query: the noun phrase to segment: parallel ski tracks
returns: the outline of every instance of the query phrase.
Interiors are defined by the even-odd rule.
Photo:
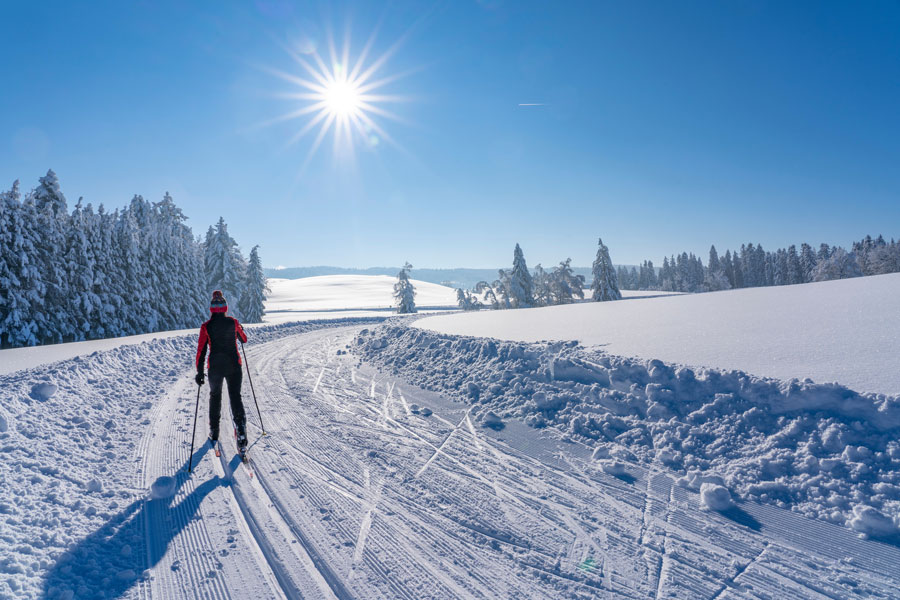
[[[181,439],[189,438],[192,413],[185,409],[190,392],[186,384],[178,384],[169,397],[158,405],[150,428],[143,441],[143,473],[145,490],[159,476],[174,476],[181,483],[174,498],[170,501],[174,508],[160,506],[149,499],[145,501],[144,523],[147,546],[147,559],[151,574],[149,593],[154,598],[183,598],[182,590],[190,590],[194,598],[232,599],[213,553],[214,546],[203,520],[194,517],[203,511],[200,500],[193,497],[197,487],[195,479],[182,471],[189,448],[179,444],[172,444],[171,439],[176,436]],[[169,532],[172,528],[183,533],[174,537],[166,548]]]
[[[818,531],[786,532],[797,539],[778,549],[712,515],[717,527],[727,527],[710,538],[708,526],[666,474],[640,469],[636,485],[613,478],[580,460],[544,461],[528,446],[519,450],[476,430],[469,413],[436,414],[428,421],[412,414],[408,400],[421,402],[413,391],[337,355],[352,327],[254,347],[248,355],[262,384],[257,390],[272,434],[252,450],[255,476],[252,480],[223,458],[208,464],[204,458],[193,477],[183,483],[171,512],[176,527],[183,528],[141,592],[148,597],[230,598],[229,581],[208,549],[215,546],[206,527],[206,506],[176,503],[192,494],[214,474],[231,485],[222,491],[256,562],[266,564],[270,594],[287,599],[316,596],[337,600],[359,598],[556,597],[563,593],[660,598],[676,592],[719,600],[751,583],[760,592],[837,597],[834,587],[788,565],[787,547],[812,550]],[[188,438],[193,401],[189,385],[179,384],[170,399],[153,408],[154,433],[168,440],[174,434]],[[186,445],[162,444],[148,435],[142,442],[143,486],[186,458]],[[874,548],[872,564],[878,578],[896,555],[892,549]],[[599,577],[573,568],[588,557],[596,561]],[[855,544],[848,540],[825,552],[840,557]],[[649,568],[637,582],[634,566],[642,553]],[[497,574],[501,564],[514,568],[515,577]],[[716,564],[739,564],[725,575]],[[145,514],[149,534],[153,526],[153,514]],[[537,582],[555,580],[547,588]],[[169,567],[180,559],[180,569]]]

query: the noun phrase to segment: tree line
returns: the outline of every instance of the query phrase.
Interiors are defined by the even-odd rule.
[[[256,246],[246,261],[222,218],[207,232],[205,242],[195,239],[183,213],[167,192],[160,202],[151,203],[137,194],[126,207],[109,212],[101,204],[96,210],[80,198],[70,213],[56,174],[50,169],[35,188],[22,196],[17,180],[10,190],[0,192],[0,347],[4,348],[115,337],[195,327],[207,318],[211,290],[223,289],[231,312],[245,322],[261,322],[267,285]]]
[[[496,281],[480,281],[472,290],[456,289],[458,305],[464,310],[479,310],[488,306],[493,309],[523,308],[567,304],[584,299],[585,285],[585,276],[574,274],[571,264],[571,258],[567,258],[548,272],[538,263],[533,271],[529,271],[521,246],[517,243],[514,250],[512,270],[500,269]],[[598,248],[592,268],[591,298],[595,301],[604,301],[621,299],[616,273],[609,255],[609,251],[600,238]]]
[[[664,258],[661,269],[655,268],[652,261],[644,261],[639,267],[617,268],[617,277],[623,290],[656,290],[686,292],[700,292],[751,287],[786,285],[881,274],[900,272],[900,241],[887,241],[880,235],[876,238],[868,236],[852,245],[851,250],[823,243],[816,249],[806,243],[801,244],[799,251],[795,245],[772,252],[764,250],[761,244],[742,244],[740,251],[726,250],[724,257],[719,255],[714,245],[710,249],[706,266],[699,257],[685,252]]]

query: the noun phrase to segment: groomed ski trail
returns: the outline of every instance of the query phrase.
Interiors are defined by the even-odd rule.
[[[898,596],[900,589],[894,570],[900,555],[896,548],[858,539],[849,531],[771,507],[747,507],[732,518],[698,510],[697,494],[673,485],[673,476],[629,463],[627,476],[613,477],[545,433],[512,423],[498,433],[473,424],[469,407],[413,387],[360,363],[351,353],[355,336],[363,324],[309,332],[246,348],[261,409],[270,435],[262,438],[255,411],[247,409],[254,478],[249,478],[228,439],[221,459],[202,451],[192,477],[176,480],[177,492],[167,513],[146,512],[150,552],[160,555],[142,592],[152,598],[327,598],[367,600],[381,598],[705,598]],[[186,376],[153,411],[143,467],[144,486],[186,464],[196,388]],[[205,395],[198,420],[197,443],[205,441]],[[435,414],[426,417],[412,405],[431,407]],[[243,386],[245,407],[253,402],[249,386]]]

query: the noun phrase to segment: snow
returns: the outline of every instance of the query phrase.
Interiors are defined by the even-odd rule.
[[[353,276],[337,275],[292,280],[284,279],[268,279],[272,291],[266,304],[266,323],[270,324],[342,318],[363,318],[384,315],[392,310],[394,278],[383,276]],[[144,342],[196,334],[197,329],[175,330],[89,341],[0,350],[0,375],[51,363]],[[437,309],[456,309],[455,292],[452,288],[413,280],[417,293],[416,302],[421,312],[431,312]],[[252,329],[258,325],[245,324],[245,328]]]
[[[599,467],[609,474],[622,474],[616,463],[631,462],[666,469],[685,489],[700,490],[706,482],[724,487],[739,498],[789,508],[805,515],[850,526],[862,502],[888,515],[900,514],[900,397],[859,393],[841,385],[759,378],[740,371],[696,370],[659,361],[615,356],[597,348],[582,348],[572,341],[534,344],[440,334],[404,321],[391,321],[359,335],[356,344],[365,360],[415,384],[471,404],[473,419],[490,422],[520,419],[536,429],[553,429],[569,440],[592,447]],[[882,526],[880,535],[894,535],[898,531]]]
[[[191,474],[187,472],[197,388],[193,381],[194,330],[114,342],[110,348],[71,344],[34,349],[33,367],[0,374],[0,598],[334,598],[343,599],[546,598],[900,597],[898,522],[900,495],[897,398],[858,393],[837,385],[779,381],[718,369],[689,369],[659,360],[623,357],[565,342],[536,344],[449,336],[411,326],[409,318],[335,320],[259,326],[248,330],[247,359],[268,433],[262,437],[248,385],[243,386],[250,424],[251,466],[241,464],[231,440],[223,440],[220,459],[205,444],[206,388],[202,388]],[[605,305],[669,302],[670,298],[605,303]],[[344,317],[357,311],[333,310],[329,314]]]
[[[706,482],[701,484],[700,491],[700,496],[701,506],[707,509],[715,511],[723,511],[731,508],[733,504],[730,493],[724,486],[713,483]]]
[[[335,275],[292,279],[281,279],[273,278],[268,280],[271,292],[266,303],[265,321],[273,323],[306,318],[308,313],[317,313],[317,319],[331,312],[346,313],[352,311],[354,316],[358,316],[389,313],[395,310],[394,291],[393,287],[398,279],[388,276],[348,275]],[[416,291],[415,303],[420,313],[440,309],[457,309],[456,291],[451,287],[410,279]]]
[[[693,366],[742,371],[778,379],[809,378],[817,382],[836,382],[858,391],[900,395],[900,369],[896,368],[900,350],[900,273],[798,285],[743,289],[711,293],[560,306],[514,311],[492,311],[427,317],[416,322],[415,326],[442,333],[528,342],[544,340],[576,340],[586,346],[598,346],[612,354]]]

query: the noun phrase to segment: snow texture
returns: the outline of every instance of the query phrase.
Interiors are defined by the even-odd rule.
[[[510,415],[495,387],[509,368],[523,385],[507,398],[518,403],[535,383],[542,412],[567,412],[562,392],[573,394],[642,377],[639,362],[579,362],[571,347],[471,342],[457,356],[449,338],[396,327],[398,319],[384,329],[360,320],[254,327],[247,351],[269,436],[261,436],[258,418],[251,409],[251,465],[243,465],[228,440],[221,457],[195,445],[193,474],[186,471],[196,394],[191,365],[196,333],[124,346],[0,377],[0,412],[11,420],[7,432],[0,432],[0,598],[303,598],[441,600],[448,598],[752,598],[888,598],[900,596],[900,548],[866,537],[887,538],[890,505],[853,508],[856,530],[811,520],[771,505],[741,502],[725,511],[699,512],[699,491],[705,483],[734,485],[715,469],[670,467],[647,457],[643,436],[589,439],[552,423],[535,430]],[[436,394],[407,383],[443,370],[450,394]],[[531,379],[523,359],[553,365],[554,379]],[[642,414],[639,397],[621,418],[624,424],[657,424]],[[34,384],[55,384],[58,391],[43,402],[29,396]],[[677,398],[684,391],[666,370],[657,373]],[[478,426],[492,411],[504,423],[501,430]],[[205,402],[201,402],[196,439],[204,440]],[[615,402],[610,398],[591,412],[598,417]],[[790,438],[770,448],[789,450]],[[677,463],[673,445],[660,444]],[[490,370],[482,350],[495,358]]]
[[[627,459],[683,473],[688,487],[697,490],[706,481],[727,485],[738,497],[787,507],[813,517],[847,525],[864,503],[889,515],[900,515],[900,397],[859,393],[840,385],[758,378],[739,371],[695,370],[658,361],[619,357],[595,350],[580,348],[573,342],[533,344],[443,335],[405,324],[389,322],[358,337],[357,345],[366,360],[425,388],[450,394],[473,405],[473,415],[483,420],[518,418],[537,428],[553,427],[575,441],[606,448],[594,452],[597,458]],[[900,523],[896,519],[879,531],[894,536]]]
[[[12,373],[0,378],[0,414],[5,415],[0,431],[0,598],[57,598],[100,597],[97,590],[105,590],[106,597],[117,597],[147,575],[143,574],[146,556],[123,550],[142,546],[144,522],[133,517],[143,510],[145,496],[156,499],[172,496],[174,482],[162,479],[148,489],[135,485],[140,476],[141,439],[168,387],[192,367],[191,363],[196,346],[196,332],[186,335],[128,345]],[[251,330],[251,346],[301,332],[342,326],[344,319],[324,322],[261,326]]]
[[[799,285],[733,290],[711,293],[630,300],[626,302],[586,303],[521,311],[481,312],[431,317],[417,321],[415,326],[443,333],[529,342],[545,340],[576,340],[586,346],[599,346],[613,354],[691,366],[741,370],[758,375],[782,379],[809,378],[817,382],[838,382],[856,391],[900,395],[900,369],[896,368],[900,349],[900,274],[883,275]]]
[[[723,511],[731,508],[733,504],[730,492],[724,486],[713,483],[706,482],[701,484],[700,493],[701,505],[707,509],[717,511]]]

